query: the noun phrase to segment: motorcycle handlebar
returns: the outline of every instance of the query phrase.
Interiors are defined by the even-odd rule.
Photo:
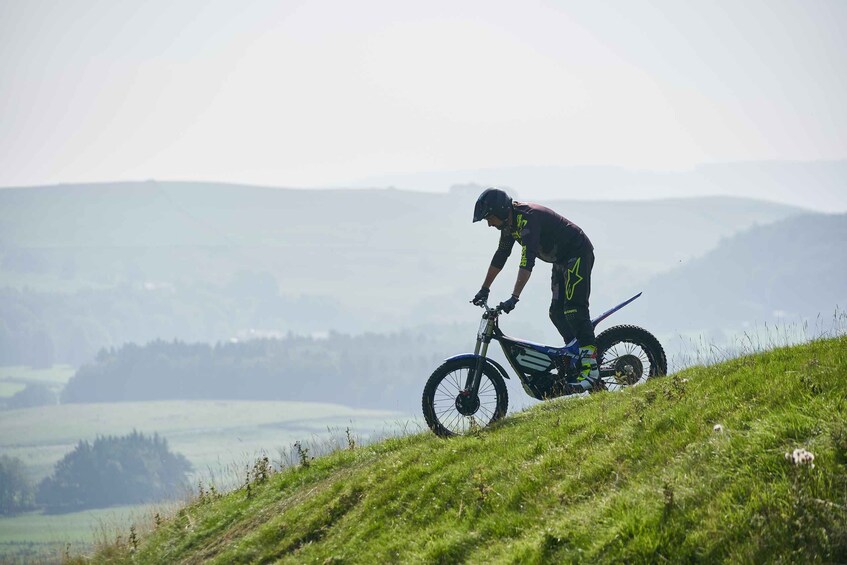
[[[478,306],[486,310],[489,315],[498,315],[503,312],[502,308],[498,305],[497,307],[493,308],[489,306],[487,300],[478,305]]]

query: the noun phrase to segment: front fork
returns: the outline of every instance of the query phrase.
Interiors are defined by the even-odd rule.
[[[476,364],[473,371],[469,372],[466,380],[465,387],[460,394],[473,397],[477,396],[481,380],[482,372],[486,359],[487,351],[489,347],[493,330],[494,321],[490,318],[484,332],[478,336],[474,354],[476,356]]]

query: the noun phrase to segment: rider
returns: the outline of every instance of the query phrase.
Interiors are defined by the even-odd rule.
[[[512,297],[500,303],[499,308],[507,314],[513,310],[523,289],[530,277],[536,257],[552,264],[552,303],[548,315],[567,344],[576,336],[580,347],[581,373],[577,382],[570,384],[589,391],[600,378],[596,358],[596,340],[589,312],[590,277],[594,261],[593,244],[579,227],[550,209],[536,204],[513,201],[502,189],[488,188],[481,193],[475,205],[473,223],[485,219],[489,226],[501,231],[499,243],[481,288],[471,301],[478,306],[487,301],[491,285],[504,266],[516,240],[522,247],[520,265]]]

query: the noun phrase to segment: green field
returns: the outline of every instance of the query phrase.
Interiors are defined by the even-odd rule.
[[[22,459],[35,483],[51,473],[53,466],[81,440],[93,441],[98,435],[125,435],[135,430],[150,435],[157,433],[167,439],[171,449],[186,456],[195,468],[191,481],[214,482],[220,489],[242,482],[246,466],[265,453],[278,464],[289,460],[293,443],[299,441],[311,446],[315,453],[345,441],[347,428],[360,441],[372,436],[393,433],[407,418],[397,412],[357,409],[331,404],[290,402],[213,401],[164,401],[125,403],[60,405],[0,412],[0,453]],[[32,542],[38,551],[51,551],[65,543],[90,544],[93,532],[103,522],[124,524],[145,507],[129,507],[51,516],[34,513],[0,520],[0,557],[24,553]]]
[[[56,365],[48,369],[35,369],[25,366],[0,366],[0,399],[8,398],[24,389],[27,384],[45,384],[57,391],[73,376],[76,370],[68,365]]]
[[[5,379],[0,380],[0,399],[4,398],[8,398],[23,390],[26,386],[26,384],[15,381],[12,381]]]
[[[39,512],[34,512],[12,517],[0,517],[0,562],[13,559],[26,560],[55,560],[64,554],[91,551],[93,547],[106,541],[112,541],[119,535],[125,535],[133,523],[140,521],[151,521],[156,512],[166,514],[172,511],[174,503],[157,505],[126,506],[55,515],[45,515]]]
[[[313,438],[343,434],[347,427],[360,434],[387,431],[404,418],[401,414],[389,411],[352,409],[341,405],[297,402],[225,401],[158,401],[96,404],[70,404],[4,411],[0,411],[0,453],[21,458],[30,469],[35,482],[50,474],[53,465],[82,440],[92,441],[99,435],[125,435],[135,430],[150,435],[157,433],[167,439],[171,449],[185,455],[194,466],[197,473],[202,476],[210,469],[217,472],[232,465],[246,462],[263,452],[275,457],[280,449],[287,451],[295,441],[308,441]]]
[[[0,385],[12,383],[23,385],[21,389],[29,383],[39,383],[49,385],[63,385],[67,383],[77,370],[69,365],[54,365],[48,369],[35,369],[22,365],[5,365],[0,367]],[[7,396],[14,394],[4,394],[2,388],[0,388],[0,397]]]
[[[123,539],[82,560],[106,563],[253,562],[330,563],[842,563],[847,558],[847,341],[844,336],[742,357],[710,367],[695,367],[624,391],[542,403],[467,437],[442,440],[427,432],[394,438],[361,448],[340,450],[219,497],[198,497],[164,522],[140,528],[137,549]],[[814,454],[814,461],[793,460],[789,455],[802,448]]]
[[[28,384],[41,384],[45,385],[58,395],[61,389],[76,372],[74,368],[68,365],[56,365],[48,369],[36,369],[26,366],[0,366],[0,410],[5,404],[5,400],[24,390]]]

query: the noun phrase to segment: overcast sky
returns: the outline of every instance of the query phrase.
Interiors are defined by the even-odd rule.
[[[681,169],[708,162],[770,159],[811,160],[847,158],[847,1],[780,0],[563,2],[517,1],[237,1],[0,0],[0,186],[94,181],[159,179],[210,180],[284,186],[318,186],[389,173],[526,165],[618,165],[641,169]]]

